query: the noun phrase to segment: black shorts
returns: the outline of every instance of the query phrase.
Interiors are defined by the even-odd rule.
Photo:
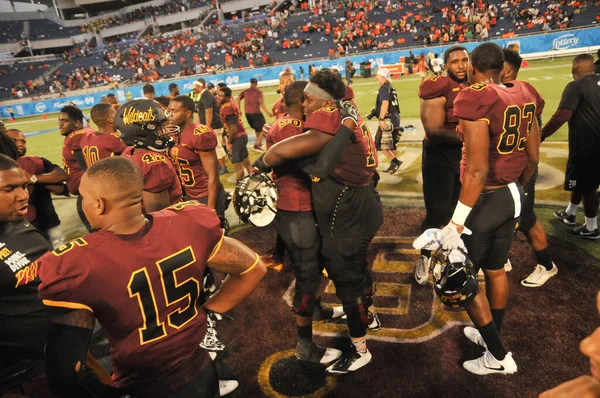
[[[245,115],[248,123],[251,128],[258,132],[262,131],[263,126],[266,122],[264,115],[261,113],[246,113]]]
[[[538,220],[534,211],[535,197],[535,184],[538,173],[537,168],[532,177],[526,186],[523,187],[524,193],[522,203],[522,207],[518,230],[524,233],[526,233],[531,230]]]
[[[226,193],[222,185],[218,194],[215,211],[219,217],[225,217],[226,206],[227,200]],[[184,195],[184,200],[195,200],[201,203],[206,205],[208,202],[208,195],[200,198],[194,198]]]
[[[496,270],[502,269],[507,260],[514,236],[514,231],[520,215],[523,191],[518,183],[513,183],[495,190],[482,192],[477,202],[466,221],[464,225],[472,231],[472,235],[462,235],[471,260],[477,269]]]
[[[564,189],[568,191],[587,192],[593,191],[598,189],[600,185],[600,174],[598,171],[598,166],[600,162],[598,158],[594,159],[588,158],[577,158],[569,156],[566,168]]]
[[[461,145],[452,146],[435,144],[427,140],[423,140],[422,165],[423,189],[424,200],[426,209],[426,218],[422,226],[422,230],[430,228],[441,228],[450,221],[461,191],[460,173]]]
[[[239,137],[232,143],[231,162],[235,164],[236,163],[240,163],[246,159],[249,155],[247,147],[248,142],[248,138],[246,134]]]

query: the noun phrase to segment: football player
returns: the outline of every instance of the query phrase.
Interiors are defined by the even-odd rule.
[[[524,233],[535,252],[537,264],[533,272],[525,279],[520,282],[524,287],[540,287],[552,277],[557,274],[558,269],[552,261],[548,252],[548,247],[545,230],[543,226],[537,218],[534,211],[535,197],[535,184],[538,173],[537,169],[528,184],[523,187],[525,196],[518,229]],[[504,85],[517,79],[518,73],[522,62],[522,58],[519,53],[513,50],[503,49],[505,60],[501,78]],[[540,103],[536,104],[539,111],[543,110],[545,103],[539,94]],[[541,124],[540,118],[537,125]]]
[[[208,126],[193,123],[193,116],[195,105],[192,99],[188,96],[177,96],[170,101],[169,108],[171,115],[170,124],[179,127],[180,133],[178,143],[169,152],[177,167],[180,180],[184,191],[185,200],[194,199],[217,211],[219,217],[224,218],[226,198],[225,192],[219,178],[217,157],[215,149],[217,147],[218,139],[216,133]]]
[[[539,158],[539,129],[537,118],[541,112],[537,104],[541,103],[538,93],[529,83],[515,80],[505,85],[501,84],[501,74],[504,64],[504,55],[501,47],[494,43],[480,44],[471,54],[467,75],[472,85],[460,91],[454,102],[454,114],[459,120],[459,132],[463,140],[464,157],[461,162],[461,173],[462,187],[457,205],[450,221],[443,229],[441,243],[445,249],[454,249],[463,245],[461,234],[465,235],[464,244],[475,267],[484,269],[486,285],[485,294],[480,291],[466,309],[476,328],[468,327],[463,330],[467,338],[485,349],[484,355],[479,358],[463,362],[463,367],[471,373],[482,375],[497,373],[510,374],[517,372],[517,366],[510,352],[506,350],[501,340],[500,335],[508,294],[508,284],[504,268],[513,239],[515,228],[521,212],[522,187],[528,183],[535,171]]]
[[[123,156],[132,160],[141,168],[144,179],[144,186],[142,208],[145,212],[151,212],[163,209],[181,200],[182,190],[180,182],[174,167],[167,155],[166,151],[174,142],[172,137],[178,133],[178,127],[168,126],[169,116],[157,102],[150,100],[133,100],[123,105],[116,114],[114,122],[123,141],[127,146],[122,153]]]
[[[63,167],[69,176],[67,183],[68,191],[73,195],[78,195],[77,199],[76,206],[78,214],[82,222],[89,231],[90,227],[81,208],[81,199],[78,194],[81,177],[86,168],[85,160],[81,149],[80,142],[84,135],[88,134],[83,129],[83,122],[84,116],[82,111],[74,105],[67,105],[61,109],[58,118],[58,123],[60,134],[65,137],[62,150]]]
[[[14,145],[10,140],[2,138],[0,161],[0,239],[5,254],[0,261],[0,334],[0,396],[25,396],[25,391],[38,393],[27,395],[33,398],[44,397],[52,397],[44,372],[44,349],[50,316],[37,294],[37,288],[40,282],[37,276],[38,264],[36,260],[52,248],[39,232],[25,219],[28,209],[28,177],[16,161],[8,157],[4,153],[16,155]],[[10,152],[6,150],[5,145],[10,145]]]
[[[249,174],[252,172],[252,167],[248,157],[248,148],[247,150],[248,138],[242,121],[241,114],[237,105],[232,98],[232,92],[229,87],[223,86],[217,90],[217,101],[220,106],[220,117],[225,129],[227,136],[227,146],[231,156],[231,160],[235,168],[237,181],[241,180],[244,176],[244,170]]]
[[[297,359],[319,363],[329,363],[341,357],[341,351],[335,349],[319,347],[313,342],[312,329],[313,315],[317,319],[321,319],[334,317],[332,309],[321,307],[319,289],[321,280],[322,264],[320,255],[321,241],[313,212],[310,177],[290,161],[279,166],[275,167],[273,171],[274,182],[277,184],[279,197],[275,222],[275,228],[289,255],[295,274],[296,281],[292,309],[295,314],[298,337],[295,354]],[[303,133],[303,92],[307,82],[292,82],[286,89],[283,97],[287,112],[272,125],[267,136],[267,149],[289,137],[296,136]]]
[[[293,73],[289,72],[284,72],[280,74],[279,83],[277,92],[280,94],[280,98],[277,100],[273,106],[272,111],[273,116],[277,119],[282,116],[286,113],[285,105],[283,97],[285,90],[287,86],[295,81],[295,77]]]
[[[98,130],[95,134],[87,134],[81,138],[80,145],[87,168],[98,161],[107,157],[118,156],[125,150],[126,146],[121,140],[114,123],[116,112],[115,108],[110,104],[97,104],[92,108],[90,113],[92,120],[96,125]]]
[[[444,60],[447,76],[435,76],[425,79],[419,87],[420,107],[421,120],[425,131],[425,137],[423,141],[422,158],[423,193],[426,211],[426,216],[421,225],[421,232],[431,228],[440,228],[447,223],[450,219],[461,189],[460,174],[460,164],[462,143],[456,131],[458,120],[453,113],[453,102],[461,88],[467,80],[467,69],[469,58],[466,48],[459,46],[452,46],[444,53]],[[428,280],[430,251],[422,248],[420,256],[414,269],[415,280],[421,285],[425,285]]]
[[[354,131],[354,142],[348,144],[339,162],[329,176],[312,185],[312,199],[322,240],[321,254],[330,279],[334,282],[338,296],[348,319],[348,325],[353,349],[326,370],[332,374],[342,374],[355,371],[369,363],[372,358],[366,343],[366,329],[371,324],[375,330],[381,324],[373,311],[373,301],[374,287],[368,268],[366,256],[370,242],[383,222],[382,207],[374,183],[375,172],[377,165],[377,155],[370,132],[362,119],[358,118],[358,124],[351,121],[340,122],[340,113],[335,106],[337,100],[341,100],[345,94],[345,85],[339,76],[329,70],[321,70],[314,74],[304,91],[305,133],[287,139],[271,147],[262,158],[267,165],[276,166],[287,160],[314,155],[323,149],[341,129],[348,128]]]
[[[219,383],[213,363],[207,351],[199,347],[206,330],[207,310],[223,314],[242,302],[260,282],[266,271],[257,254],[236,240],[224,236],[219,219],[213,210],[195,201],[182,202],[161,211],[144,215],[141,206],[144,193],[143,173],[135,163],[124,157],[112,157],[100,161],[91,166],[82,178],[81,190],[84,210],[92,226],[99,231],[70,242],[41,258],[39,295],[52,313],[45,354],[49,385],[60,397],[113,396],[120,392],[145,397],[214,397],[219,395]],[[94,375],[85,360],[96,318],[101,324],[110,341],[113,372],[112,379],[104,380]],[[201,307],[198,302],[204,270],[207,266],[229,275],[218,292]]]
[[[597,219],[599,200],[597,191],[600,184],[600,174],[597,169],[597,160],[600,156],[600,84],[600,77],[594,74],[594,60],[590,54],[580,54],[573,59],[572,75],[575,81],[571,82],[565,87],[558,109],[542,130],[542,138],[546,139],[559,129],[565,122],[569,122],[569,155],[565,177],[564,189],[572,192],[570,203],[565,212],[554,212],[555,216],[567,224],[575,225],[576,202],[581,196],[585,213],[585,224],[566,232],[572,236],[587,239],[596,239],[600,238]]]

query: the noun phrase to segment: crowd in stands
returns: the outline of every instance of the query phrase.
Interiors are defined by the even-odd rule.
[[[169,34],[146,35],[127,48],[118,44],[132,36],[107,38],[108,49],[102,56],[101,67],[91,73],[87,64],[83,73],[75,61],[72,70],[49,81],[60,81],[64,90],[76,89],[116,81],[110,77],[118,74],[120,80],[151,83],[164,78],[177,77],[216,72],[226,69],[249,68],[289,61],[291,55],[300,58],[311,52],[310,48],[324,48],[321,57],[342,58],[358,52],[412,46],[457,43],[501,37],[510,37],[524,33],[564,29],[570,26],[574,17],[585,12],[588,8],[600,6],[600,1],[580,0],[463,0],[452,3],[423,0],[390,1],[383,3],[367,0],[319,1],[311,10],[306,2],[297,7],[292,3],[273,11],[267,6],[265,20],[238,25],[225,24],[216,19],[209,25]],[[174,0],[157,7],[144,7],[115,19],[111,17],[86,27],[92,29],[113,26],[153,16],[176,12],[206,4],[201,0]],[[65,57],[66,62],[89,54],[90,49],[83,47],[72,50]],[[53,87],[56,93],[59,86],[55,83],[47,87],[48,92]]]

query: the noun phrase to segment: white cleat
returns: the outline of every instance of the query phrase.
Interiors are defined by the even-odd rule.
[[[336,362],[326,369],[327,373],[334,375],[340,375],[349,373],[357,370],[365,366],[372,361],[372,356],[368,350],[364,353],[360,353],[353,349],[352,351],[346,354],[342,357]]]
[[[463,329],[463,332],[466,338],[473,343],[487,350],[487,345],[483,339],[480,333],[476,328],[469,326],[468,326]]]
[[[510,261],[510,259],[507,259],[506,263],[504,265],[504,269],[506,273],[511,272],[513,267]]]
[[[554,263],[552,263],[553,266],[551,270],[547,270],[543,265],[537,264],[533,272],[525,279],[521,282],[522,286],[535,288],[544,285],[547,281],[558,273],[558,269]]]
[[[479,375],[500,374],[508,375],[517,372],[517,365],[512,357],[512,353],[509,352],[502,361],[496,359],[489,351],[485,351],[482,357],[472,360],[466,361],[462,364],[464,368],[471,373]]]
[[[430,259],[424,255],[420,255],[414,269],[414,275],[416,282],[420,285],[426,285],[429,278],[429,269]]]
[[[220,397],[222,397],[227,395],[236,390],[239,385],[238,381],[234,380],[219,380],[219,393]]]

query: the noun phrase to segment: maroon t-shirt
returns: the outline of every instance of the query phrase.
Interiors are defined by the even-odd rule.
[[[43,160],[36,156],[24,156],[17,159],[17,162],[21,168],[30,174],[35,175],[43,174],[45,170],[45,166]],[[26,219],[30,222],[34,222],[37,217],[37,211],[33,204],[34,200],[34,184],[29,184],[27,188],[29,195],[28,210],[26,215]]]
[[[123,152],[121,156],[128,158],[135,162],[140,168],[142,172],[144,180],[144,191],[155,193],[159,193],[168,190],[171,200],[171,205],[181,200],[182,190],[180,182],[174,167],[166,154],[157,152],[143,148],[135,148],[129,145]]]
[[[69,175],[69,179],[67,182],[67,187],[70,193],[74,195],[79,195],[79,187],[83,171],[81,167],[74,156],[74,151],[81,150],[80,141],[85,135],[89,134],[82,129],[71,133],[65,137],[62,150],[63,164],[63,168]]]
[[[234,101],[224,103],[221,107],[220,112],[220,117],[226,131],[228,132],[228,125],[233,123],[233,119],[237,120],[236,121],[236,131],[234,139],[247,134],[242,121],[241,114],[237,105]]]
[[[445,99],[445,121],[444,128],[449,129],[455,129],[458,124],[458,119],[454,114],[454,100],[460,91],[464,86],[447,76],[434,76],[424,80],[419,87],[419,98],[426,100],[442,97]]]
[[[148,224],[134,235],[116,235],[107,231],[99,231],[71,241],[40,258],[40,277],[39,296],[47,306],[56,311],[79,309],[91,311],[100,323],[110,342],[114,385],[119,388],[127,388],[142,396],[164,397],[180,388],[201,372],[210,359],[208,353],[199,347],[206,332],[206,315],[198,300],[207,262],[218,250],[223,239],[223,231],[215,211],[194,201],[177,204],[158,212],[147,215]]]
[[[272,111],[273,114],[276,119],[282,117],[287,111],[287,110],[283,101],[283,97],[282,97],[277,100],[273,106]]]
[[[514,81],[503,86],[494,84],[489,85],[481,83],[474,84],[462,90],[454,101],[454,114],[457,118],[471,121],[484,120],[488,123],[489,143],[489,169],[485,184],[489,186],[505,185],[517,181],[528,161],[524,148],[533,122],[543,112],[544,102],[536,91],[528,82]],[[467,161],[465,148],[463,144],[463,157],[461,161],[461,180],[463,180]],[[463,138],[463,132],[459,130],[459,135]]]
[[[262,91],[257,87],[251,87],[241,92],[240,99],[245,99],[245,114],[254,114],[261,113],[260,108],[260,101],[264,99],[264,95]]]
[[[81,138],[80,145],[87,167],[88,167],[102,159],[121,154],[125,150],[126,146],[121,140],[118,133],[104,134],[87,134]]]
[[[347,186],[365,186],[371,183],[373,175],[378,165],[377,153],[375,149],[375,145],[369,129],[362,118],[359,117],[358,126],[354,129],[357,143],[349,143],[340,161],[335,167],[330,175]],[[331,135],[335,135],[341,126],[341,120],[339,110],[333,108],[322,108],[314,112],[308,117],[304,124],[304,128],[307,130],[313,129]]]
[[[273,168],[274,180],[279,188],[279,199],[277,208],[286,211],[311,211],[312,207],[311,190],[310,191],[311,182],[308,176],[301,170],[296,167],[289,161],[279,166]],[[288,115],[285,115],[277,120],[271,127],[267,136],[267,148],[287,138],[303,133],[303,122]]]
[[[181,183],[185,190],[186,194],[190,197],[196,199],[208,196],[208,177],[205,171],[198,152],[209,151],[213,151],[217,145],[217,138],[216,134],[211,128],[201,124],[191,124],[181,132],[181,138],[179,143],[170,150],[170,155],[177,170]]]

